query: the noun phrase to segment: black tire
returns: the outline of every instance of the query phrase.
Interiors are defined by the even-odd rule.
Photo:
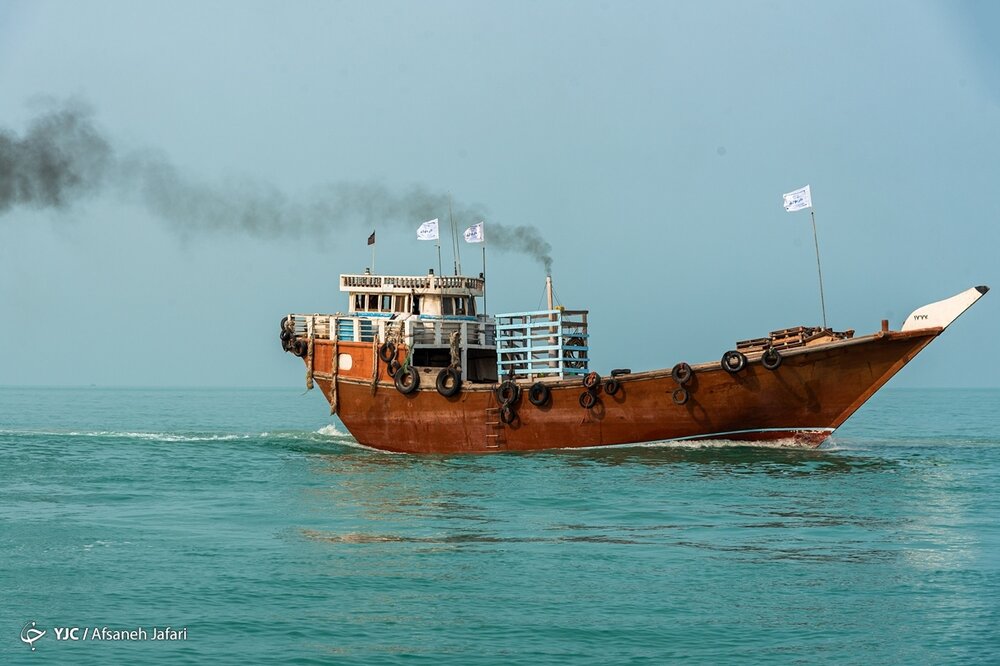
[[[537,382],[531,386],[528,394],[528,398],[531,403],[536,406],[541,407],[547,404],[550,400],[551,396],[551,392],[548,386],[541,382]]]
[[[579,401],[580,406],[588,410],[593,408],[598,403],[598,398],[595,392],[587,390],[580,394]]]
[[[451,397],[457,394],[461,390],[462,382],[460,373],[455,368],[445,368],[438,373],[436,381],[436,387],[438,392],[445,397]]]
[[[286,342],[292,339],[292,333],[286,329],[282,329],[279,336],[282,342]]]
[[[761,356],[761,363],[765,369],[773,371],[777,369],[782,364],[782,356],[777,350],[772,347],[768,347]]]
[[[282,330],[286,330],[286,326],[289,319],[289,318],[290,317],[286,316],[281,319],[280,325],[280,329]]]
[[[601,381],[601,376],[596,372],[592,371],[585,375],[583,379],[583,383],[584,387],[590,390],[596,389],[600,385]]]
[[[679,405],[683,405],[687,403],[689,399],[690,395],[686,388],[680,387],[673,391],[672,395],[672,399],[675,404]]]
[[[682,386],[688,383],[693,376],[694,372],[690,365],[685,362],[680,362],[675,365],[671,371],[671,375],[675,382]]]
[[[621,387],[619,380],[613,377],[605,381],[603,388],[605,393],[611,396],[613,396],[617,394]]]
[[[498,402],[502,405],[512,405],[517,403],[520,396],[520,388],[513,380],[505,380],[496,388],[495,393]]]
[[[741,352],[733,350],[725,352],[721,360],[721,365],[726,371],[732,374],[736,374],[745,368],[747,363],[747,357]]]
[[[388,364],[391,361],[396,358],[396,346],[391,342],[387,341],[380,346],[378,352],[379,359]]]
[[[400,364],[396,359],[392,359],[387,365],[387,372],[389,376],[394,378],[397,374],[401,368]]]
[[[499,417],[504,424],[509,425],[513,423],[517,416],[516,411],[512,405],[508,404],[501,407]]]
[[[586,342],[583,338],[577,337],[566,339],[566,347],[579,347],[586,346]],[[584,367],[584,362],[581,360],[565,360],[565,366],[569,368],[580,368]],[[577,350],[571,350],[566,353],[572,356],[567,356],[567,358],[578,359],[584,352]]]
[[[308,351],[308,342],[303,339],[296,339],[292,345],[292,350],[295,355],[303,358],[307,355]]]
[[[412,366],[398,371],[394,377],[394,382],[397,389],[401,394],[407,395],[412,393],[419,388],[420,380],[419,374]]]

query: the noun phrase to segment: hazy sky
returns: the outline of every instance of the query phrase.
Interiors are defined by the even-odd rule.
[[[109,180],[60,208],[15,205],[0,213],[0,384],[299,386],[303,364],[278,346],[278,321],[284,313],[345,310],[337,274],[364,270],[370,222],[342,213],[339,225],[240,230],[239,201],[304,210],[340,185],[360,184],[402,197],[415,187],[454,196],[458,209],[479,205],[489,224],[534,225],[551,245],[557,295],[566,307],[590,309],[595,367],[645,369],[717,359],[739,339],[762,336],[772,329],[821,322],[809,212],[784,213],[780,194],[809,183],[813,188],[830,325],[871,333],[885,317],[897,328],[912,309],[982,283],[998,287],[1000,140],[1000,12],[987,2],[250,2],[0,2],[0,130],[21,141],[34,118],[57,105],[90,105],[92,121],[118,156],[142,154],[165,165],[193,196],[165,211]],[[1000,331],[1000,292],[990,293],[894,380],[893,386],[999,386],[992,360]],[[489,250],[489,310],[521,311],[540,307],[545,271],[526,255]],[[438,263],[433,245],[414,240],[420,221],[396,212],[377,224],[379,272],[421,273]],[[478,246],[464,246],[465,273],[481,271]]]

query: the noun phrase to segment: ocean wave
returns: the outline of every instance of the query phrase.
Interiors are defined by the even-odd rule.
[[[334,424],[329,424],[314,432],[317,434],[332,437],[350,437],[349,433],[345,433],[338,430]]]

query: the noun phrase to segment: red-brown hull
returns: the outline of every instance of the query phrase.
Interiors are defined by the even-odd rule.
[[[338,342],[338,356],[351,356],[351,370],[337,369],[336,396],[332,393],[333,342],[318,339],[307,363],[327,399],[336,402],[337,414],[360,444],[388,451],[414,453],[474,453],[604,446],[686,439],[718,439],[785,442],[816,447],[840,425],[942,330],[934,328],[901,333],[894,332],[787,351],[778,370],[767,370],[755,358],[740,372],[732,375],[717,364],[695,366],[695,376],[688,385],[690,400],[679,406],[671,398],[678,386],[667,370],[621,375],[621,390],[613,396],[600,391],[598,404],[590,410],[580,406],[579,398],[584,389],[579,378],[551,383],[551,401],[542,408],[529,403],[525,389],[516,407],[516,418],[509,426],[500,422],[496,397],[491,386],[465,384],[457,395],[446,399],[435,390],[433,371],[422,375],[420,389],[409,395],[399,393],[385,371],[385,364],[376,360],[373,344]]]

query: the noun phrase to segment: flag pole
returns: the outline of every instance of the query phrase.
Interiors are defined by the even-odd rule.
[[[372,275],[376,273],[375,266],[375,260],[376,242],[372,242],[372,254],[371,271]],[[373,237],[375,233],[375,230],[373,230]]]
[[[441,255],[441,246],[440,241],[436,244],[437,246],[439,265],[439,270],[438,275],[443,276],[442,262]]]
[[[484,284],[483,305],[484,315],[488,313],[487,304],[487,300],[486,293],[487,295],[486,276],[486,244],[484,239],[482,251],[483,255],[483,280]]]
[[[452,210],[452,199],[449,193],[449,218],[452,234],[454,261],[454,272],[456,276],[460,273],[461,269],[459,244],[457,236],[457,231]]]
[[[818,274],[821,299],[821,304],[823,320],[823,328],[827,329],[827,322],[825,308],[825,301],[822,276],[818,243],[818,238],[816,225],[814,211],[810,210],[810,214],[814,233],[814,240],[816,252]]]

